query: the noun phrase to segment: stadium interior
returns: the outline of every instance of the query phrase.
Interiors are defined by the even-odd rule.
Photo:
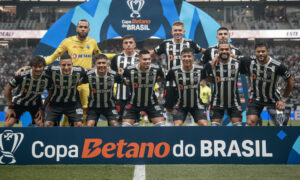
[[[186,0],[203,10],[215,19],[221,25],[233,30],[283,30],[300,29],[300,1],[296,0]],[[46,30],[58,19],[64,14],[85,0],[4,0],[0,2],[0,30]],[[2,112],[6,108],[5,95],[5,87],[8,81],[17,69],[27,64],[34,51],[38,44],[40,39],[8,38],[2,38],[0,41],[0,58],[2,65],[0,68],[0,104]],[[295,86],[292,93],[292,98],[288,101],[296,107],[300,102],[300,73],[298,70],[300,67],[300,39],[278,38],[277,37],[265,39],[270,47],[270,55],[280,60],[289,67],[295,79]],[[235,46],[241,49],[243,55],[252,55],[255,41],[260,40],[253,38],[232,38],[232,41]],[[101,42],[99,46],[102,51],[106,53],[117,53],[121,51],[121,39],[112,39]],[[151,39],[136,43],[138,48],[152,49],[163,40],[157,39]]]

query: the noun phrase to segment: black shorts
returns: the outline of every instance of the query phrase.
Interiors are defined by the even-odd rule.
[[[261,103],[257,101],[253,100],[249,100],[247,107],[247,111],[246,115],[258,115],[256,116],[260,117],[261,113],[263,110],[265,106],[272,107],[276,108],[275,107],[275,104],[271,104]]]
[[[149,119],[151,120],[152,118],[163,117],[163,112],[162,107],[158,104],[156,102],[156,104],[148,106],[149,107],[137,107],[131,104],[127,104],[125,110],[124,109],[123,119],[133,119],[137,121],[135,122],[139,122],[140,113],[141,111],[145,111],[148,115]]]
[[[227,115],[232,118],[242,118],[242,114],[241,107],[240,108],[234,107],[229,108],[225,108],[217,106],[212,106],[210,110],[210,119],[223,119],[225,112],[226,109],[227,111]]]
[[[81,105],[80,102],[79,103],[71,105],[65,104],[67,105],[51,105],[51,103],[48,107],[46,121],[52,121],[58,123],[59,123],[60,120],[62,115],[65,114],[68,118],[70,124],[74,123],[75,122],[82,122],[83,120],[83,110]]]
[[[33,106],[29,107],[20,105],[16,105],[12,106],[8,109],[13,109],[15,111],[16,115],[17,122],[15,123],[19,123],[19,120],[23,113],[25,113],[27,111],[29,112],[32,118],[32,124],[34,124],[34,119],[36,119],[36,116],[35,116],[37,112],[38,112],[41,107],[39,106]]]
[[[173,109],[176,104],[178,99],[177,96],[178,98],[177,88],[172,86],[173,85],[172,82],[166,83],[169,85],[167,86],[166,86],[164,94],[165,100],[165,107],[171,109]]]
[[[184,122],[188,114],[189,111],[190,113],[193,117],[196,122],[198,122],[200,120],[205,120],[207,119],[206,115],[206,111],[204,109],[200,109],[196,107],[192,108],[185,108],[180,107],[176,108],[175,114],[173,120],[174,118],[174,121],[178,120],[182,120]]]
[[[96,122],[97,122],[100,116],[101,115],[105,116],[105,117],[108,121],[115,120],[117,121],[119,118],[119,116],[117,110],[113,107],[109,107],[111,108],[89,108],[87,112],[87,121],[92,120],[96,120]]]

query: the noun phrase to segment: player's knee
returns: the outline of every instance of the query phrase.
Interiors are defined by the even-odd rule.
[[[94,127],[95,126],[95,122],[92,121],[92,120],[88,120],[90,121],[87,121],[87,127]]]
[[[82,127],[82,122],[74,122],[74,126],[77,127]]]
[[[199,126],[208,126],[208,121],[206,120],[199,120],[198,123]]]
[[[128,122],[122,122],[122,127],[132,127],[133,125]]]
[[[174,122],[174,126],[182,126],[183,125],[183,121],[181,120],[175,120]]]
[[[5,127],[12,127],[15,123],[15,121],[11,119],[7,120],[9,121],[5,121],[4,126]]]
[[[45,126],[48,127],[53,127],[54,126],[54,122],[52,121],[46,121]]]
[[[109,124],[107,125],[114,127],[119,126],[119,124],[117,120],[113,120],[109,121]]]

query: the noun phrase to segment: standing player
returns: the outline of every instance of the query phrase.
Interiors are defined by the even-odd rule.
[[[167,77],[167,81],[176,81],[176,86],[178,93],[178,97],[176,105],[176,111],[174,117],[174,126],[182,126],[186,117],[189,112],[197,122],[199,126],[207,126],[207,122],[205,110],[203,105],[200,99],[199,93],[200,87],[200,81],[206,77],[206,74],[203,69],[203,66],[195,65],[194,62],[195,59],[194,54],[194,50],[190,48],[184,48],[181,53],[181,57],[182,65],[177,66],[172,68],[168,73]]]
[[[122,45],[123,49],[122,53],[118,54],[112,59],[111,64],[111,69],[116,72],[120,74],[122,74],[125,68],[130,65],[137,63],[138,57],[138,55],[135,50],[136,46],[135,40],[133,36],[131,35],[127,35],[123,37]],[[128,101],[130,97],[130,91],[128,85],[127,87],[125,83],[117,83],[116,100],[116,107],[119,114],[119,120],[120,124],[122,121],[122,117],[124,110],[124,108]]]
[[[53,92],[50,92],[49,95],[51,98],[47,113],[46,122],[46,126],[53,126],[60,121],[61,116],[64,114],[69,118],[69,123],[71,123],[78,127],[82,126],[83,112],[82,106],[80,102],[79,94],[77,88],[80,82],[86,75],[86,70],[79,66],[73,66],[72,59],[68,54],[63,54],[60,59],[59,66],[49,66],[46,70],[46,74],[52,79],[53,83]]]
[[[211,123],[212,126],[221,126],[223,117],[226,109],[228,114],[231,118],[232,126],[242,126],[242,110],[238,90],[237,84],[238,80],[238,76],[240,72],[240,63],[238,60],[231,58],[231,48],[230,44],[226,41],[223,42],[219,42],[218,47],[218,64],[212,68],[209,62],[206,66],[208,70],[208,74],[213,77],[212,78],[214,86],[213,85],[213,90],[211,102],[211,107],[210,111]]]
[[[213,46],[212,46],[208,48],[207,49],[204,53],[200,61],[200,63],[204,65],[212,61],[214,58],[218,53],[218,44]],[[223,41],[229,42],[228,41],[230,38],[229,30],[225,27],[220,27],[217,31],[217,35],[216,37],[219,43]],[[231,51],[231,56],[235,56],[234,57],[241,55],[241,53],[238,48],[234,47],[231,43],[230,45]]]
[[[10,81],[6,88],[6,97],[9,107],[6,113],[5,118],[5,122],[4,127],[10,127],[17,123],[24,112],[29,111],[31,115],[32,119],[37,126],[43,126],[44,116],[44,110],[42,107],[42,102],[41,95],[43,91],[47,88],[51,86],[51,84],[47,77],[43,72],[46,65],[44,58],[39,56],[35,56],[30,60],[30,64],[31,70],[27,70],[16,76]],[[12,91],[15,87],[16,90],[12,98]]]
[[[123,119],[122,126],[132,126],[138,119],[141,111],[145,111],[148,115],[150,120],[157,126],[164,126],[164,121],[162,109],[159,105],[154,91],[155,83],[158,81],[163,81],[165,76],[163,70],[157,65],[151,63],[151,57],[149,51],[145,50],[141,50],[139,54],[139,63],[134,65],[128,66],[125,70],[123,74],[123,78],[125,79],[126,84],[130,86],[131,93],[131,97],[128,103],[125,108],[124,114],[123,115]]]
[[[279,111],[283,111],[285,108],[285,103],[294,85],[294,80],[287,68],[279,61],[274,59],[268,55],[269,52],[266,44],[262,43],[255,44],[255,57],[245,57],[240,60],[245,62],[242,66],[243,72],[250,76],[250,80],[249,85],[251,88],[250,96],[247,108],[247,126],[255,126],[258,119],[264,107],[268,106]],[[280,96],[278,86],[278,82],[280,75],[287,83],[283,95],[284,96]]]
[[[207,86],[207,84],[206,80],[202,80],[200,83],[200,98],[205,107],[205,110],[208,110],[210,105],[211,97],[211,88]]]
[[[96,69],[88,72],[86,77],[83,81],[83,83],[89,83],[90,91],[88,107],[87,116],[87,126],[91,127],[96,126],[100,114],[102,114],[107,118],[109,126],[119,126],[118,119],[118,115],[113,99],[113,93],[114,83],[121,80],[121,77],[115,72],[108,69],[109,65],[107,57],[104,55],[99,55],[94,58],[95,60],[95,65]]]
[[[165,54],[166,56],[166,62],[167,66],[166,70],[167,72],[172,69],[172,68],[181,64],[180,58],[181,52],[184,48],[191,48],[193,49],[195,53],[200,54],[204,52],[205,50],[198,45],[193,41],[188,39],[184,39],[183,36],[185,32],[184,27],[184,23],[179,21],[177,21],[173,23],[171,32],[174,38],[170,39],[164,40],[161,44],[154,49],[154,53],[158,55]],[[175,85],[176,87],[175,82],[166,81],[166,95],[165,99],[166,99],[165,107],[166,105],[167,115],[166,125],[173,125],[173,115],[172,117],[173,108],[176,103],[176,98],[174,98],[176,94]]]
[[[86,69],[92,69],[92,56],[101,54],[101,52],[97,45],[96,40],[87,36],[90,30],[88,21],[83,19],[78,22],[76,29],[77,35],[69,37],[62,41],[62,42],[56,50],[52,55],[46,58],[46,63],[49,64],[53,62],[67,51],[71,58],[74,66],[80,66]],[[89,87],[88,84],[83,84],[79,86],[78,85],[78,89],[82,106],[84,110],[84,125],[86,124],[85,115],[88,104]],[[63,126],[67,126],[67,119],[64,118],[62,124]],[[110,60],[114,55],[109,55]]]

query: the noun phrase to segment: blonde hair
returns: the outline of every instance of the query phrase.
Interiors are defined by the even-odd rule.
[[[183,26],[184,28],[184,23],[180,21],[176,21],[171,25],[174,26]]]

